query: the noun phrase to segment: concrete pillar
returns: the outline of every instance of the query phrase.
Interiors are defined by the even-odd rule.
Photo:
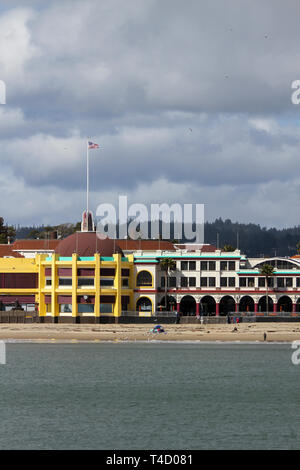
[[[176,309],[178,313],[180,310],[180,302],[177,302],[176,305]]]
[[[258,311],[258,304],[256,301],[254,304],[254,313],[257,313]]]
[[[293,303],[292,309],[292,313],[296,313],[297,305],[296,303]]]
[[[277,304],[275,301],[273,304],[273,313],[276,313],[277,311]]]
[[[200,303],[196,302],[196,315],[199,315],[200,309]]]
[[[219,302],[216,302],[216,316],[219,316]]]

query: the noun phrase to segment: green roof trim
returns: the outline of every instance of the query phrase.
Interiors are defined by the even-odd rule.
[[[91,257],[78,257],[78,261],[95,261],[95,257],[93,256]],[[112,257],[100,257],[101,261],[114,261],[116,260]],[[72,261],[72,257],[59,257],[59,261],[68,261],[68,262]],[[120,259],[124,262],[128,262],[128,258],[127,257],[123,257]],[[52,261],[52,257],[51,256],[47,258],[46,257],[46,261]]]
[[[188,254],[182,255],[178,255],[174,254],[170,255],[155,255],[151,257],[151,255],[145,255],[145,257],[138,255],[134,255],[134,259],[137,260],[141,260],[145,258],[150,259],[169,258],[176,259],[174,258],[180,259],[184,258],[184,259],[188,258],[195,259],[202,259],[206,258],[219,259],[228,259],[232,258],[236,259],[240,259],[242,257],[239,255],[208,255],[210,254],[204,255],[191,255],[187,253]]]
[[[283,275],[287,275],[300,274],[300,270],[281,270],[279,271],[274,271],[275,276],[276,275],[278,274]],[[259,275],[263,276],[264,275],[259,273],[261,272],[257,270],[244,270],[246,271],[241,270],[236,272],[238,274],[246,274]]]

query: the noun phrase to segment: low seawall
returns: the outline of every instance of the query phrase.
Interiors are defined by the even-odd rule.
[[[68,316],[59,316],[53,317],[51,316],[39,317],[35,311],[31,313],[17,310],[13,311],[6,311],[0,312],[0,323],[46,323],[69,324],[75,323],[80,324],[111,324],[115,323],[124,324],[175,324],[175,323],[200,325],[203,324],[225,324],[229,321],[226,316],[203,316],[201,321],[200,317],[192,316],[181,316],[179,322],[176,316],[170,315],[166,316],[162,315],[150,316],[124,315],[118,317],[101,315],[100,317],[90,316],[80,316],[76,317]],[[300,322],[300,316],[288,315],[257,316],[253,315],[251,316],[239,316],[239,322],[244,323],[255,322],[259,323],[276,322]],[[234,325],[236,324],[235,318],[231,317],[231,324]]]

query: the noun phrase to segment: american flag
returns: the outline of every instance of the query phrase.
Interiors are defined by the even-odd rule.
[[[95,143],[89,141],[88,144],[88,149],[95,149],[99,148],[99,145]]]

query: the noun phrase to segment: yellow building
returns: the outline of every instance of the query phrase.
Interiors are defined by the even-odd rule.
[[[112,319],[120,317],[122,312],[135,310],[134,301],[134,264],[133,255],[124,256],[121,249],[117,246],[114,240],[101,240],[92,232],[78,232],[59,242],[53,254],[38,254],[33,258],[0,258],[0,309],[9,308],[16,303],[26,310],[37,308],[42,321],[67,322],[100,322],[100,318]]]

